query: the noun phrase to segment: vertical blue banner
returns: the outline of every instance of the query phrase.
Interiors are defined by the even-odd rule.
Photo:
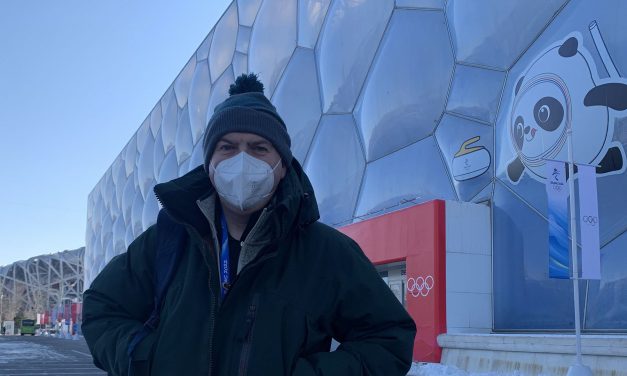
[[[566,279],[570,278],[570,264],[569,249],[568,226],[568,187],[566,183],[565,162],[550,161],[546,160],[546,187],[548,203],[549,241],[549,277],[553,278]]]

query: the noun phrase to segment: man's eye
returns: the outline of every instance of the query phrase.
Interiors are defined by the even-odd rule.
[[[219,149],[220,150],[226,151],[234,149],[232,145],[224,144],[220,146]]]
[[[263,146],[257,146],[255,150],[259,152],[268,152],[268,148]]]

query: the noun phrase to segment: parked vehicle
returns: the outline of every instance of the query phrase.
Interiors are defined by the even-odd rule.
[[[36,320],[25,319],[21,321],[21,332],[20,332],[22,336],[26,334],[31,334],[29,335],[33,336],[35,335],[36,327]]]

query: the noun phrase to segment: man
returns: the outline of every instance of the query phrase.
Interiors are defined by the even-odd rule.
[[[132,243],[127,252],[111,260],[85,293],[83,331],[96,365],[114,375],[274,375],[405,375],[411,364],[415,325],[357,245],[349,238],[318,221],[318,209],[310,182],[290,150],[290,140],[285,124],[263,93],[263,86],[253,74],[240,76],[228,92],[232,95],[218,106],[208,124],[204,140],[205,163],[184,176],[156,186],[155,193],[171,218],[185,227],[186,240],[183,254],[162,306],[160,324],[135,347],[130,365],[127,351],[131,340],[151,313],[154,295],[153,285],[157,226],[150,227]],[[341,343],[334,352],[329,352],[332,337]]]

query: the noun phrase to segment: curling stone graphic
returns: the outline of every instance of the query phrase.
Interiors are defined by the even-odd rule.
[[[463,142],[459,150],[454,156],[452,164],[452,172],[456,181],[463,181],[477,177],[486,172],[490,166],[491,162],[490,153],[482,146],[470,146],[480,140],[480,136],[476,136]]]

